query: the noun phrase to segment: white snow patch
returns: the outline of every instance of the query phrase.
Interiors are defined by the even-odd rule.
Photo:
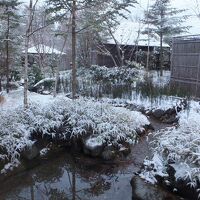
[[[102,140],[101,140],[98,138],[90,138],[86,140],[86,147],[90,150],[92,150],[99,146],[102,146],[103,144]]]

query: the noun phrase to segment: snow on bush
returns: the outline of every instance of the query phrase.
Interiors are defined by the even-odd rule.
[[[93,66],[89,69],[91,70],[92,78],[92,79],[96,81],[111,82],[114,84],[120,84],[129,83],[129,84],[137,80],[142,77],[140,73],[140,71],[137,67],[131,68],[133,67],[122,66],[124,67],[118,67],[108,68],[104,66]]]
[[[191,101],[189,110],[181,111],[179,114],[179,123],[178,127],[167,128],[158,132],[155,137],[153,144],[154,156],[152,160],[145,160],[144,164],[146,170],[141,173],[142,177],[148,180],[151,179],[151,182],[155,182],[154,176],[159,173],[162,173],[166,175],[166,169],[167,165],[171,165],[176,171],[175,176],[176,180],[180,179],[184,180],[192,187],[197,188],[197,191],[200,191],[197,187],[200,187],[200,122],[200,106],[199,102]],[[159,164],[154,160],[155,155],[160,158]],[[153,166],[152,170],[147,170],[152,168],[149,166]]]
[[[143,71],[137,67],[129,67],[125,66],[121,67],[116,67],[110,68],[103,66],[97,66],[95,65],[89,68],[85,67],[81,67],[77,69],[77,80],[79,88],[79,89],[82,93],[87,86],[93,87],[95,83],[96,84],[112,84],[129,85],[136,81],[141,80],[143,77]],[[66,90],[66,92],[69,92],[71,88],[71,82],[72,72],[71,70],[68,70],[60,72],[59,79],[59,90]],[[52,90],[52,84],[55,79],[46,77],[47,78],[43,79],[34,85],[34,88],[40,89],[45,88],[51,90]]]
[[[93,131],[93,134],[95,134],[102,140],[109,142],[117,142],[121,140],[131,143],[135,142],[136,133],[135,129],[143,129],[143,126],[149,124],[149,123],[146,117],[140,113],[135,111],[130,111],[124,108],[117,108],[105,103],[91,101],[91,100],[84,101],[83,99],[76,101],[72,104],[70,110],[69,108],[71,122],[72,122],[73,131],[73,135],[81,134],[87,131],[87,129],[91,127]]]
[[[0,150],[0,157],[6,156],[10,163],[15,163],[19,161],[20,153],[26,148],[32,145],[34,143],[30,139],[31,133],[38,131],[51,136],[52,138],[56,136],[55,134],[54,127],[59,127],[63,122],[64,117],[68,116],[68,122],[72,129],[67,129],[61,133],[64,140],[69,135],[69,131],[71,131],[71,137],[77,137],[87,133],[92,130],[92,134],[96,135],[97,138],[103,142],[112,143],[116,143],[123,140],[129,143],[134,143],[136,136],[136,129],[143,129],[143,125],[150,124],[145,116],[138,112],[130,111],[124,108],[117,108],[105,103],[96,102],[92,100],[77,99],[73,101],[65,97],[49,98],[45,95],[45,101],[41,101],[42,95],[35,94],[31,97],[34,97],[28,110],[24,110],[22,106],[19,106],[15,108],[2,109],[0,113],[0,146],[3,151]]]

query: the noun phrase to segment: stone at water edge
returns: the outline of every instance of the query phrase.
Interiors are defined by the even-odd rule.
[[[25,149],[22,153],[22,157],[28,160],[31,160],[39,156],[40,155],[40,151],[38,147],[37,147],[35,143],[34,143],[30,146],[25,148]]]
[[[102,159],[105,160],[109,161],[110,160],[114,160],[117,154],[115,148],[114,149],[113,145],[109,145],[105,147],[101,155]]]
[[[91,137],[86,139],[83,141],[83,149],[85,154],[90,155],[94,157],[100,156],[103,150],[105,145],[104,144],[101,140],[95,137]]]
[[[158,119],[162,117],[165,113],[165,111],[161,109],[157,109],[153,111],[152,110],[152,115],[156,118]]]
[[[129,153],[130,155],[131,149],[129,145],[124,146],[126,145],[120,145],[120,147],[119,152],[123,154],[125,156],[127,156]]]

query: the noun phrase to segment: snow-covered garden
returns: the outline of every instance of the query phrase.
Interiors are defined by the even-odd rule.
[[[24,111],[22,104],[23,89],[16,90],[18,91],[13,91],[8,95],[5,96],[5,103],[0,108],[0,138],[1,168],[1,173],[3,173],[14,165],[15,166],[19,164],[23,152],[31,148],[36,141],[32,139],[39,133],[42,138],[47,136],[53,140],[55,138],[60,141],[64,141],[67,145],[70,141],[78,138],[85,139],[86,148],[93,148],[95,143],[104,145],[103,147],[111,145],[115,146],[119,151],[123,144],[131,145],[135,142],[137,135],[137,131],[143,132],[145,125],[150,125],[147,117],[136,111],[131,111],[124,108],[115,107],[107,103],[98,102],[93,99],[87,101],[82,98],[75,100],[68,99],[67,97],[59,96],[55,99],[51,96],[33,93],[29,93],[30,103],[30,107]]]
[[[32,92],[28,92],[29,109],[24,109],[23,104],[23,87],[19,87],[17,90],[13,90],[8,94],[1,95],[4,99],[0,106],[0,167],[1,173],[0,177],[5,177],[15,171],[23,165],[24,161],[28,161],[36,159],[42,159],[52,153],[57,149],[67,148],[71,152],[78,151],[91,157],[99,158],[105,161],[110,161],[127,156],[138,139],[153,128],[149,122],[153,119],[161,123],[169,124],[167,128],[152,132],[147,138],[150,138],[149,145],[151,146],[152,156],[145,159],[143,166],[139,174],[140,177],[151,183],[161,185],[171,191],[185,196],[192,195],[197,199],[199,194],[200,172],[199,170],[200,166],[200,139],[199,135],[200,105],[198,101],[191,100],[178,97],[163,95],[157,98],[145,97],[140,93],[133,93],[132,99],[119,99],[82,97],[72,100],[62,93],[54,97],[50,94],[41,94]],[[153,73],[151,81],[156,85],[162,88],[164,85],[160,85],[158,77]]]
[[[143,168],[138,175],[150,183],[162,185],[172,191],[180,194],[185,186],[187,192],[192,192],[195,198],[199,195],[200,171],[200,150],[199,146],[200,142],[199,134],[200,106],[198,101],[193,101],[174,96],[162,95],[152,98],[141,94],[133,90],[131,99],[120,99],[81,97],[72,100],[63,93],[59,93],[55,98],[51,94],[45,93],[41,94],[32,92],[28,92],[28,99],[29,105],[28,109],[24,109],[23,104],[23,87],[19,87],[17,90],[13,90],[8,94],[0,94],[4,99],[0,105],[0,176],[4,177],[11,172],[19,168],[24,160],[41,159],[46,156],[56,148],[70,148],[70,151],[78,151],[91,157],[96,157],[106,161],[114,160],[120,157],[125,158],[130,152],[132,147],[138,140],[142,136],[148,131],[153,128],[150,124],[151,118],[161,123],[169,124],[167,128],[156,131],[150,137],[150,145],[152,149],[152,156],[145,159]],[[138,69],[125,69],[126,73],[122,71],[122,79],[116,69],[106,69],[102,66],[97,74],[82,70],[78,77],[79,81],[94,81],[99,82],[110,81],[114,84],[122,83],[123,76],[132,77],[131,81],[123,84],[145,82],[146,72]],[[158,77],[155,71],[148,75],[149,79],[155,87],[162,88],[168,84],[169,77],[168,73],[165,77]],[[47,81],[52,81],[52,86],[55,79],[50,78],[46,78],[37,83],[35,87],[41,86]],[[60,81],[71,75],[66,72],[60,75]],[[112,82],[112,76],[114,76],[113,80],[120,80],[116,82]],[[134,88],[133,84],[130,88]]]

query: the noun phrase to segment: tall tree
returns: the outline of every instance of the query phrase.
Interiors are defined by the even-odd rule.
[[[36,0],[33,4],[33,0],[30,0],[29,2],[28,13],[26,25],[25,38],[24,37],[25,43],[25,56],[24,73],[24,108],[27,109],[28,107],[28,50],[31,36],[41,28],[43,27],[40,27],[36,29],[33,30],[32,26],[35,13],[36,6],[38,2],[38,0]]]
[[[128,7],[133,5],[137,1],[133,0],[91,0],[83,0],[85,1],[79,0],[47,0],[49,8],[48,7],[48,12],[50,12],[54,13],[54,18],[60,19],[65,17],[67,18],[71,18],[71,26],[72,60],[72,98],[75,98],[77,90],[76,71],[77,65],[76,67],[77,38],[77,34],[78,34],[82,31],[90,28],[94,26],[94,25],[101,24],[108,19],[115,21],[118,15],[124,16],[122,10],[127,10]],[[96,14],[91,22],[92,23],[87,23],[86,26],[78,26],[79,24],[79,13],[83,10],[87,12],[91,12],[93,10],[97,10]]]
[[[11,57],[10,54],[15,44],[17,36],[15,31],[16,29],[19,25],[19,16],[17,13],[18,5],[19,7],[20,3],[18,0],[4,0],[0,1],[0,19],[2,23],[3,31],[2,31],[4,36],[5,37],[1,38],[3,42],[5,58],[5,62],[6,82],[6,88],[7,94],[9,91],[9,85],[10,65],[10,61]]]
[[[148,26],[143,32],[144,34],[148,34],[152,37],[160,40],[160,60],[159,58],[160,62],[161,76],[162,74],[163,62],[163,42],[165,41],[169,41],[169,37],[170,38],[183,32],[187,31],[189,27],[183,26],[182,24],[185,20],[187,17],[182,13],[186,10],[180,9],[172,8],[170,2],[170,0],[155,0],[155,2],[149,8],[149,10],[145,12],[145,15],[144,24],[147,24]]]

